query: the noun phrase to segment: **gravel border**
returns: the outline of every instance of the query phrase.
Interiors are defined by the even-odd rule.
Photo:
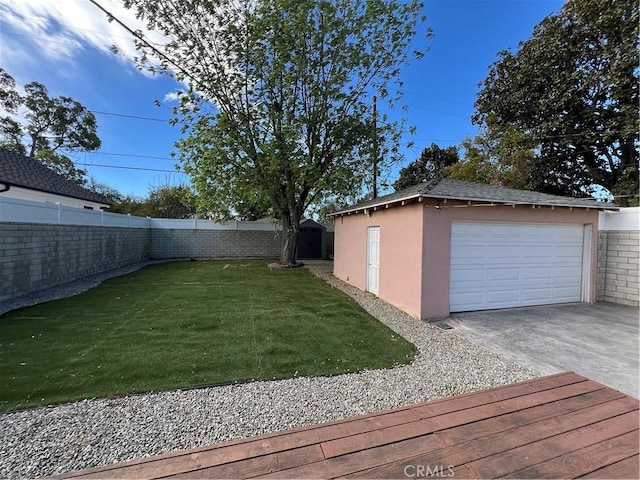
[[[197,447],[223,441],[318,423],[531,379],[540,375],[456,335],[428,323],[416,320],[380,299],[347,284],[331,276],[331,264],[308,262],[306,267],[333,286],[348,294],[366,310],[396,332],[415,344],[419,351],[412,364],[385,370],[373,370],[330,377],[308,377],[155,393],[110,399],[94,399],[63,405],[2,414],[0,418],[0,478],[15,479],[51,475],[182,449]]]
[[[164,263],[172,260],[150,260],[106,271],[91,275],[69,282],[53,287],[41,290],[8,300],[0,301],[0,316],[10,311],[62,298],[73,296],[95,287],[108,279],[128,274],[150,265],[160,263]]]

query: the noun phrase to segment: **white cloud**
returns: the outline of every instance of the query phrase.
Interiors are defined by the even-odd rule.
[[[170,92],[166,94],[165,95],[163,101],[169,103],[179,101],[180,97],[178,93],[179,92]]]
[[[118,49],[120,58],[123,63],[133,67],[132,59],[138,55],[131,34],[116,22],[109,22],[105,13],[88,1],[72,0],[0,0],[0,14],[2,25],[0,25],[0,57],[4,66],[18,63],[27,66],[35,62],[34,58],[37,54],[48,60],[73,64],[76,55],[86,48],[91,48],[110,55],[112,46]],[[133,30],[141,29],[153,42],[164,43],[165,39],[160,34],[146,30],[143,23],[136,18],[133,11],[125,9],[119,0],[100,0],[101,5]]]

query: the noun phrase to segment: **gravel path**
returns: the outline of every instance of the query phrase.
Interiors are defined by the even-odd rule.
[[[227,440],[328,421],[534,378],[537,374],[470,342],[454,333],[414,319],[394,307],[331,276],[329,264],[308,264],[310,270],[352,297],[370,313],[416,345],[420,351],[411,365],[386,370],[374,370],[331,377],[310,377],[131,396],[114,399],[97,399],[0,415],[0,478],[22,478],[56,474],[181,449],[196,447]]]
[[[18,297],[10,300],[0,301],[0,316],[10,311],[46,302],[76,295],[97,286],[107,279],[127,274],[138,270],[149,265],[166,262],[166,260],[153,260],[138,263],[88,276],[80,279]]]

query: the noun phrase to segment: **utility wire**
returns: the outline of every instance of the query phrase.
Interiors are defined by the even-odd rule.
[[[178,170],[159,169],[140,167],[135,167],[121,166],[101,164],[96,164],[85,162],[73,162],[77,165],[88,167],[110,168],[117,169],[129,170],[144,171],[161,172],[170,173],[175,173],[183,175],[187,174]]]
[[[112,116],[142,120],[159,122],[168,123],[169,121],[168,119],[164,119],[140,116],[124,114],[110,112],[106,112],[93,110],[87,110],[95,114],[105,115]]]
[[[147,47],[153,51],[157,55],[175,68],[183,75],[191,80],[194,85],[200,85],[200,82],[188,72],[157,48],[150,43],[143,35],[138,33],[133,30],[122,21],[106,9],[95,0],[88,0],[91,3],[107,15],[109,19],[113,20],[127,31],[136,39],[143,43]]]
[[[103,155],[111,156],[128,157],[137,158],[150,159],[163,160],[172,161],[176,161],[176,158],[163,157],[153,156],[134,154],[119,153],[103,152],[87,152],[88,154]]]
[[[424,94],[405,90],[399,90],[405,94],[427,98],[440,101],[451,103],[467,107],[474,108],[475,108],[473,105],[465,103],[439,97]]]
[[[100,31],[91,29],[84,28],[60,22],[56,20],[56,25],[70,29],[84,31],[106,36],[116,38],[120,38],[129,40],[130,36],[121,35],[117,35],[109,32]],[[32,19],[41,20],[45,17],[41,16],[37,16],[20,14],[20,18],[25,19]],[[3,31],[3,34],[6,33],[17,35],[21,35],[16,33],[6,32]]]

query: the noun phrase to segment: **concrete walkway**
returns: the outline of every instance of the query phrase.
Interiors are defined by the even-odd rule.
[[[551,374],[569,370],[583,375],[627,394],[639,398],[639,309],[608,303],[592,304],[570,304],[454,314],[445,322],[455,329],[450,331],[543,374]]]

